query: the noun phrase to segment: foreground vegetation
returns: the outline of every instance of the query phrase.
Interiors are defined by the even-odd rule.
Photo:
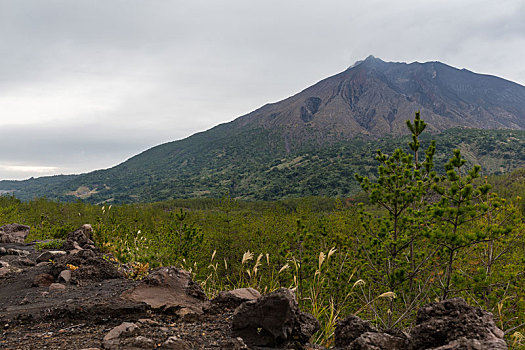
[[[319,341],[329,345],[336,320],[349,313],[355,313],[382,326],[387,319],[390,302],[399,298],[401,305],[405,305],[404,296],[398,292],[395,299],[383,280],[372,271],[361,244],[363,229],[360,222],[359,207],[354,201],[322,198],[308,198],[275,202],[240,202],[227,197],[220,200],[208,199],[174,201],[150,204],[110,206],[98,206],[82,203],[59,203],[41,199],[23,203],[12,197],[0,197],[0,223],[19,222],[32,226],[29,239],[60,239],[85,222],[93,223],[97,245],[124,263],[134,264],[138,275],[145,266],[176,265],[189,269],[211,298],[221,290],[250,286],[268,292],[282,286],[296,288],[301,306],[322,320],[323,328],[317,336]],[[493,241],[466,247],[454,259],[450,296],[463,296],[472,304],[481,306],[493,312],[500,326],[510,335],[522,330],[525,309],[523,277],[525,249],[522,238],[522,203],[513,197],[499,199],[501,205],[471,227],[473,231],[487,226],[486,219],[497,220],[499,227],[513,226],[513,230]],[[410,326],[414,313],[412,309],[423,303],[440,298],[442,291],[439,279],[446,272],[446,255],[436,253],[417,279],[425,282],[425,292],[395,327]],[[525,195],[525,172],[521,171],[511,175],[516,190]],[[426,256],[429,247],[424,237],[414,248],[415,255]],[[364,209],[374,210],[377,215],[384,212],[367,204]],[[492,247],[492,260],[487,260],[487,250]],[[499,176],[496,182],[505,183],[507,176]]]
[[[13,197],[0,197],[0,224],[18,222],[32,226],[29,240],[54,239],[48,244],[55,245],[69,232],[85,223],[92,223],[96,245],[122,262],[133,265],[136,273],[131,277],[140,277],[149,267],[177,265],[191,271],[211,298],[222,290],[251,286],[265,293],[284,286],[295,289],[301,307],[321,320],[322,328],[315,336],[317,342],[330,346],[336,321],[352,312],[382,327],[406,328],[412,326],[417,308],[424,303],[459,295],[472,304],[493,312],[498,326],[506,332],[511,344],[520,346],[525,320],[525,273],[524,207],[520,197],[525,195],[525,170],[489,178],[483,177],[479,167],[469,167],[459,150],[452,153],[441,175],[434,167],[435,144],[430,142],[424,151],[419,140],[425,124],[417,117],[410,125],[413,137],[406,151],[399,149],[388,155],[378,150],[376,158],[379,166],[375,177],[356,176],[364,192],[360,196],[348,199],[310,197],[269,202],[244,202],[226,196],[221,199],[174,200],[149,204],[94,205],[81,202],[63,203],[40,199],[24,203]]]

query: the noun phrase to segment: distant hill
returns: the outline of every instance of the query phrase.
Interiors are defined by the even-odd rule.
[[[375,168],[374,153],[377,148],[391,150],[406,143],[402,136],[406,134],[405,120],[413,118],[414,112],[420,110],[422,117],[429,125],[426,138],[434,137],[438,142],[438,164],[444,163],[453,148],[461,148],[470,163],[481,163],[487,174],[502,173],[525,165],[525,87],[500,78],[457,69],[438,62],[418,63],[392,63],[371,56],[340,73],[328,78],[282,101],[266,105],[229,123],[223,124],[181,140],[167,143],[148,150],[115,167],[80,175],[46,177],[22,181],[0,181],[0,191],[12,191],[23,200],[42,196],[63,200],[84,199],[93,202],[115,201],[120,202],[151,201],[175,198],[219,196],[225,193],[245,199],[273,199],[311,195],[348,196],[357,190],[353,172],[373,174]]]

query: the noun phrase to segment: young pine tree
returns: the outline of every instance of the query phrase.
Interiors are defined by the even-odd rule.
[[[485,231],[470,229],[471,224],[482,217],[488,208],[485,200],[490,189],[490,184],[475,185],[475,180],[479,178],[481,167],[477,164],[468,172],[463,169],[467,161],[462,158],[460,150],[456,149],[453,156],[445,166],[446,175],[441,184],[434,184],[433,188],[441,197],[438,203],[433,206],[432,211],[436,223],[434,228],[430,233],[431,240],[443,248],[446,259],[446,266],[443,280],[441,280],[442,299],[449,297],[452,286],[452,278],[454,270],[454,261],[460,250],[484,241],[486,237]]]
[[[391,297],[385,314],[380,320],[384,327],[390,328],[409,314],[409,311],[417,306],[417,301],[425,297],[422,286],[415,283],[425,265],[432,254],[415,254],[413,245],[423,237],[422,233],[425,229],[427,206],[425,199],[436,176],[433,170],[433,158],[436,144],[432,142],[425,153],[425,159],[421,164],[419,160],[420,144],[419,137],[426,125],[417,112],[413,123],[407,120],[407,125],[412,133],[412,141],[409,145],[413,155],[397,148],[391,156],[377,151],[376,159],[379,163],[377,181],[372,181],[367,177],[355,175],[363,190],[368,193],[371,203],[380,206],[382,215],[377,216],[360,208],[360,216],[363,231],[356,232],[360,252],[367,262],[370,270],[367,280],[376,281],[378,288],[396,293],[398,302]]]

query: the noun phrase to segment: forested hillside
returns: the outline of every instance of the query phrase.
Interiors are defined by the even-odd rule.
[[[361,137],[326,145],[310,144],[295,152],[286,153],[278,145],[279,139],[266,130],[258,129],[232,138],[227,136],[205,141],[204,134],[198,134],[188,139],[167,144],[147,151],[114,168],[77,176],[63,176],[34,179],[22,182],[0,182],[0,190],[15,190],[14,194],[25,201],[39,196],[66,201],[74,201],[80,198],[92,203],[109,202],[141,202],[165,200],[177,198],[212,197],[219,198],[227,193],[234,198],[256,200],[274,200],[284,198],[311,196],[331,196],[348,197],[354,195],[359,189],[353,175],[356,171],[373,177],[375,172],[374,159],[375,152],[379,148],[388,153],[407,142],[407,137],[373,139]],[[460,148],[470,164],[480,164],[485,175],[505,173],[525,165],[525,132],[517,130],[483,130],[455,128],[436,135],[423,135],[423,145],[433,139],[437,140],[436,165],[441,169],[454,148]]]

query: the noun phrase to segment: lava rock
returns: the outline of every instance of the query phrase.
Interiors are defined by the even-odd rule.
[[[411,344],[410,342],[410,338],[403,333],[391,332],[364,332],[348,346],[343,349],[352,350],[403,350],[410,349]]]
[[[162,344],[161,349],[186,350],[188,350],[192,348],[187,342],[175,336],[171,336],[173,337],[170,337]]]
[[[319,323],[313,316],[300,311],[294,293],[289,289],[282,288],[255,300],[244,302],[235,310],[232,321],[232,331],[234,336],[241,337],[248,346],[283,346],[290,343],[295,342],[302,344],[307,343],[310,338],[319,328]]]
[[[44,252],[37,257],[36,260],[37,263],[51,261],[49,260],[54,260],[59,257],[67,255],[65,251],[55,251],[51,250],[49,251]]]
[[[6,225],[0,227],[0,243],[23,243],[29,234],[30,230],[29,226],[14,223]]]
[[[220,292],[218,296],[211,300],[211,304],[217,308],[212,308],[214,312],[219,312],[221,308],[235,309],[239,306],[244,302],[258,299],[261,295],[258,291],[252,288],[239,288],[234,290],[228,291],[224,291]]]
[[[0,277],[6,276],[6,275],[10,273],[10,271],[9,267],[5,266],[1,266],[3,267],[0,267]]]
[[[144,302],[154,309],[159,309],[167,312],[185,309],[185,313],[192,312],[198,314],[203,314],[203,307],[208,300],[200,285],[192,281],[190,273],[186,271],[173,267],[164,267],[154,271],[144,278],[139,285],[122,293],[121,297],[126,300],[138,302]]]
[[[138,336],[134,338],[131,340],[130,345],[137,348],[148,349],[154,349],[156,346],[155,342],[151,339],[143,336]]]
[[[334,334],[335,338],[334,342],[336,347],[344,347],[349,346],[352,342],[358,338],[363,334],[369,332],[378,332],[378,330],[370,324],[370,322],[364,320],[354,315],[350,315],[345,318],[337,323]]]
[[[335,349],[360,350],[406,350],[459,350],[508,349],[503,338],[503,332],[496,327],[492,315],[476,307],[471,307],[460,297],[426,305],[420,308],[417,315],[416,324],[409,335],[396,330],[380,331],[370,325],[370,323],[352,315],[339,322],[335,331]]]
[[[71,250],[78,249],[78,247],[82,247],[90,245],[94,246],[94,242],[92,241],[92,237],[91,235],[93,231],[91,225],[85,224],[73,232],[70,232],[67,237],[66,241],[64,244],[64,249],[69,251]],[[75,244],[76,241],[76,246]]]
[[[138,330],[139,327],[134,323],[127,322],[123,322],[121,325],[117,326],[112,329],[104,336],[103,341],[103,349],[119,349],[120,347],[121,338],[129,337],[134,335]]]
[[[220,348],[223,349],[240,350],[249,349],[245,343],[244,342],[242,338],[238,337],[236,338],[223,341],[220,345]]]
[[[220,292],[218,296],[213,300],[216,302],[221,302],[225,300],[234,300],[239,303],[239,306],[242,302],[254,300],[258,299],[261,295],[256,289],[252,288],[239,288],[230,291],[226,291]]]
[[[115,265],[103,257],[103,255],[97,252],[90,250],[82,250],[73,255],[69,254],[56,258],[50,272],[58,278],[59,274],[64,270],[68,270],[70,265],[78,267],[71,273],[71,284],[79,284],[83,282],[103,281],[109,279],[121,278],[122,274]]]
[[[54,284],[54,277],[51,275],[46,273],[42,273],[35,276],[32,285],[36,287],[49,287],[53,282]]]
[[[477,307],[469,306],[462,298],[455,298],[436,303],[432,303],[422,307],[418,311],[416,321],[416,325],[411,333],[412,339],[412,349],[427,349],[431,348],[448,349],[507,349],[507,345],[503,339],[504,333],[498,328],[494,322],[492,314]]]
[[[6,251],[8,255],[26,256],[30,254],[30,252],[29,251],[18,249],[10,248]]]
[[[72,273],[72,271],[68,269],[66,269],[61,272],[58,277],[58,281],[62,281],[66,283],[69,283],[71,279]]]
[[[60,292],[65,290],[66,288],[66,286],[60,283],[51,283],[49,286],[49,291],[52,292]]]
[[[19,266],[34,266],[36,265],[34,261],[26,257],[22,257],[15,261],[15,263]]]

